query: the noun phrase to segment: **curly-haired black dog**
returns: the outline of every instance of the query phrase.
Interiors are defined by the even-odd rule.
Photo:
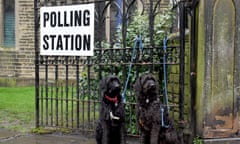
[[[138,124],[140,131],[140,143],[143,144],[182,144],[181,140],[176,131],[173,127],[171,120],[169,117],[166,107],[164,109],[164,107],[161,103],[158,96],[158,88],[159,86],[157,81],[153,74],[147,73],[142,75],[137,79],[137,80],[134,86],[137,96],[137,118]]]
[[[110,75],[101,80],[100,84],[101,96],[101,103],[99,120],[97,125],[96,132],[96,138],[97,144],[126,144],[125,131],[125,108],[123,102],[122,104],[121,89],[121,84],[119,78],[115,76],[111,75]]]

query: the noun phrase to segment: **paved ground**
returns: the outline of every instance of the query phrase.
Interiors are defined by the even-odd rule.
[[[96,144],[95,140],[92,136],[90,137],[83,136],[78,134],[79,135],[69,135],[51,134],[40,135],[32,134],[20,134],[15,132],[11,132],[7,130],[1,129],[0,130],[0,144]],[[136,144],[138,143],[136,139],[132,139],[128,138],[128,144]]]

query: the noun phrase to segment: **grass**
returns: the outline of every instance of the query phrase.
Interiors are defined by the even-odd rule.
[[[12,88],[6,87],[0,87],[0,116],[1,114],[0,121],[0,127],[23,132],[29,131],[30,128],[34,127],[34,119],[35,111],[34,113],[35,107],[35,88],[33,87],[10,87]]]
[[[23,132],[31,132],[35,126],[35,87],[0,87],[0,128],[4,128],[18,131]],[[69,124],[70,128],[73,124],[76,128],[76,102],[75,100],[72,106],[71,101],[68,102],[68,112],[66,112],[66,104],[64,100],[63,101],[59,100],[58,110],[58,122],[61,128],[66,125],[65,119],[66,121],[66,113],[68,113]],[[88,120],[87,110],[88,106],[87,102],[84,103],[80,102],[80,123],[87,122]],[[49,99],[48,104],[48,124],[50,124],[50,118],[53,117],[53,123],[55,123],[56,117],[56,113],[55,100],[52,105],[53,107],[51,114],[51,103]],[[40,111],[40,121],[43,120],[43,125],[46,124],[46,101],[44,100],[42,104],[40,99],[40,109],[43,107],[44,111]],[[93,119],[94,115],[93,111],[93,107],[91,106],[90,118]],[[74,121],[75,122],[71,123],[71,110],[74,112],[73,117]],[[98,118],[98,113],[96,112],[94,117]],[[44,115],[42,120],[41,115]]]

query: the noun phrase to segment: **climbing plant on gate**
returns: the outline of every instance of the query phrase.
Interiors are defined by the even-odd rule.
[[[123,68],[128,69],[128,65],[121,63],[125,62],[121,59],[124,57],[125,58],[130,60],[132,56],[132,48],[134,47],[134,43],[137,36],[141,35],[142,40],[143,44],[143,48],[141,61],[139,56],[140,54],[137,49],[135,61],[134,59],[134,63],[144,63],[149,61],[150,54],[149,50],[144,50],[150,47],[149,19],[148,13],[141,14],[140,12],[136,11],[134,15],[130,17],[126,31],[126,49],[122,47],[123,42],[122,33],[121,27],[116,33],[115,39],[111,41],[114,43],[107,43],[106,41],[96,42],[97,48],[101,48],[103,50],[96,51],[94,56],[89,59],[89,61],[91,68],[95,73],[93,73],[93,78],[91,75],[91,83],[90,87],[92,86],[91,90],[95,90],[98,86],[97,76],[97,72],[101,71],[101,75],[104,76],[112,73],[118,76],[123,80],[124,78]],[[163,39],[167,34],[169,32],[172,25],[172,20],[174,15],[171,9],[167,9],[160,13],[155,14],[154,23],[154,31],[153,35],[154,45],[159,47],[162,46]],[[133,93],[131,87],[137,77],[136,72],[140,74],[148,71],[148,67],[144,66],[134,66],[130,72],[131,76],[129,77],[129,81],[128,88],[126,91],[126,102],[136,102],[136,98]],[[128,134],[137,134],[135,109],[133,105],[126,105],[126,119],[131,120],[131,124],[127,121],[126,126]],[[154,61],[161,61],[162,55],[159,55],[159,49],[153,49],[153,57]],[[81,84],[86,87],[89,87],[88,82],[87,75],[82,75]],[[91,95],[93,96],[87,96],[93,99],[97,99],[96,94]],[[155,69],[156,70],[162,69],[162,65],[158,65]],[[117,51],[118,49],[122,49],[126,50],[123,56],[122,51]],[[118,61],[112,62],[114,58]],[[122,82],[124,86],[126,82]],[[95,64],[100,62],[100,65]],[[131,63],[128,61],[124,63]],[[117,63],[115,65],[111,63]],[[87,71],[87,69],[84,70]]]
[[[134,15],[129,23],[127,28],[126,41],[126,47],[135,48],[135,44],[136,38],[140,36],[142,38],[143,46],[144,48],[148,48],[150,46],[150,42],[149,23],[149,18],[148,14],[141,14],[140,12],[136,12],[136,15]],[[167,9],[163,12],[155,15],[154,26],[154,33],[153,35],[154,45],[159,47],[163,45],[163,40],[170,31],[170,29],[172,25],[174,14],[171,10],[172,9]],[[128,123],[127,124],[127,129],[128,133],[135,134],[137,133],[136,122],[135,111],[131,111],[130,105],[126,105],[126,113],[127,119],[131,119],[132,124]],[[130,70],[131,76],[129,80],[128,80],[130,84],[133,84],[135,79],[137,75],[133,73],[135,73],[137,70],[139,74],[148,71],[148,67],[133,67],[131,71]],[[143,50],[141,54],[146,56],[138,56],[138,58],[141,58],[140,62],[147,62],[149,59],[150,55],[149,51],[145,51]],[[133,102],[136,102],[136,97],[132,96],[132,92],[130,88],[126,91],[127,101]],[[153,49],[154,61],[162,61],[160,60],[162,56],[159,56],[159,49]],[[122,32],[120,29],[116,34],[116,38],[119,38],[114,42],[120,43],[118,42],[123,43],[121,38]],[[137,53],[133,53],[131,50],[132,53],[128,53],[129,56],[133,55],[137,55]],[[157,69],[162,69],[162,65],[158,65]],[[139,48],[138,54],[140,54],[140,50]],[[122,70],[121,66],[119,69]]]

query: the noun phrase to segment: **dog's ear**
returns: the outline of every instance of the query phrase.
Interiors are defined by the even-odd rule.
[[[133,88],[137,91],[141,90],[141,75],[140,78],[139,76],[133,86]]]
[[[109,78],[106,77],[104,78],[101,80],[100,79],[99,86],[99,87],[103,93],[104,92],[107,91],[107,79]]]

